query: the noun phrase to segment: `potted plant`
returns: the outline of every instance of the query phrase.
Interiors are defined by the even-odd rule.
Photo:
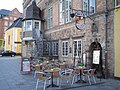
[[[50,67],[51,71],[52,70],[55,68],[52,64]]]
[[[77,66],[83,67],[85,65],[82,63],[78,63]]]

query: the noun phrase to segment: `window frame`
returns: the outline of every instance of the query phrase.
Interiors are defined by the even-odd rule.
[[[115,0],[115,6],[120,6],[120,4],[119,0]]]
[[[69,49],[68,49],[68,41],[62,41],[62,57],[68,57],[68,52],[69,52]],[[65,43],[63,47],[63,43]],[[67,43],[67,45],[66,44]],[[65,46],[65,47],[64,47]],[[66,46],[67,46],[67,47]],[[65,52],[66,52],[66,53]]]
[[[32,20],[28,20],[26,21],[25,22],[25,31],[32,31]],[[30,27],[27,27],[27,23],[30,22],[31,23]]]
[[[48,9],[47,16],[47,28],[49,29],[53,27],[53,7],[49,7]]]
[[[52,42],[52,55],[54,56],[58,56],[58,52],[59,46],[58,42]]]
[[[8,26],[9,25],[8,21],[4,21],[4,26]]]
[[[73,0],[60,0],[59,7],[59,23],[60,25],[65,24],[71,22],[72,18],[71,20],[70,14],[71,12],[70,5],[72,4],[71,1]]]
[[[41,24],[41,22],[37,20],[34,20],[34,29],[39,30],[40,30]],[[40,28],[36,28],[35,24],[36,25],[35,23],[37,22],[38,24],[39,22],[38,27]]]
[[[10,35],[8,35],[8,45],[10,45]]]
[[[74,40],[73,41],[73,57],[80,58],[82,58],[82,43],[82,39],[76,39]],[[75,42],[77,42],[77,48],[76,51],[77,49],[76,54],[75,56]],[[80,41],[81,47],[80,48],[81,50],[78,51],[79,45],[78,41],[79,43]],[[79,53],[80,51],[80,55],[79,57]]]
[[[87,11],[85,14],[86,16],[94,14],[96,11],[96,0],[85,0],[81,1],[83,2],[82,8],[83,6],[83,11]],[[94,6],[93,4],[94,8],[94,12],[91,12],[91,4],[92,6],[91,2],[94,2]],[[84,2],[87,2],[87,6],[85,10]]]

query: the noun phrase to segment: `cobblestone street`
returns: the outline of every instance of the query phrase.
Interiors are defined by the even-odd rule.
[[[21,60],[19,56],[15,56],[17,57],[0,57],[0,90],[35,90],[35,87],[37,78],[34,78],[33,73],[31,74],[22,75],[20,72],[20,67],[21,69],[20,62],[21,64],[20,60]],[[46,90],[89,90],[87,89],[92,90],[120,90],[120,82],[119,80],[109,79],[102,79],[101,82],[98,78],[97,80],[97,84],[92,84],[91,87],[88,83],[84,84],[73,84],[71,87],[70,83],[67,83],[67,85],[64,79],[63,82],[61,86],[62,87],[52,88],[46,88]],[[43,83],[39,83],[38,90],[43,90]]]

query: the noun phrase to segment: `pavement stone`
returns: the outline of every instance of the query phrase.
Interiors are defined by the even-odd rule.
[[[34,72],[30,74],[21,74],[20,70],[21,66],[20,63],[21,65],[21,57],[17,56],[15,57],[0,57],[0,90],[35,90],[35,87],[37,78],[34,78],[33,73],[34,75]],[[62,81],[61,86],[62,87],[52,88],[46,88],[46,90],[120,90],[120,80],[110,79],[102,79],[100,82],[100,79],[97,79],[97,84],[95,84],[89,85],[88,83],[82,84],[78,84],[74,83],[72,86],[70,83],[66,83],[66,82],[65,78],[64,80],[60,80]],[[43,90],[43,82],[40,82],[38,88],[38,90]],[[54,82],[56,83],[56,79]]]

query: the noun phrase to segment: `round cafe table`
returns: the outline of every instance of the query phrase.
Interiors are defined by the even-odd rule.
[[[75,83],[87,83],[83,80],[82,79],[82,70],[86,69],[87,68],[80,66],[78,66],[73,69],[81,71],[80,72],[80,76],[79,74],[80,79]]]
[[[55,72],[59,72],[59,69],[47,69],[49,70],[44,70],[44,72],[51,73],[51,84],[48,86],[46,87],[59,87],[53,83],[53,73]]]

